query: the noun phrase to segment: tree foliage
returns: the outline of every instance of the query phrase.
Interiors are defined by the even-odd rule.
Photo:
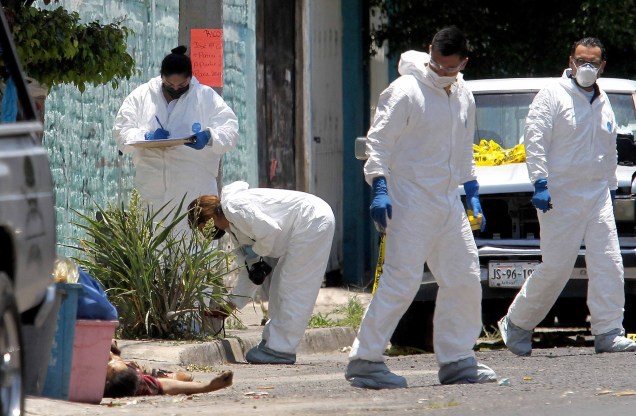
[[[128,54],[126,40],[133,31],[122,25],[122,20],[107,24],[102,24],[98,21],[82,23],[77,12],[69,12],[60,6],[54,10],[40,9],[33,6],[34,1],[4,1],[6,15],[11,25],[15,44],[27,75],[50,87],[60,84],[74,84],[80,91],[84,91],[87,83],[96,86],[111,83],[113,89],[117,87],[120,79],[129,79],[135,72],[135,64],[133,58]],[[51,0],[43,0],[43,4],[49,4]]]
[[[581,38],[589,36],[598,37],[606,46],[608,62],[604,76],[636,78],[636,27],[633,23],[636,19],[636,0],[571,0],[566,2],[549,0],[477,0],[470,2],[459,0],[369,0],[373,15],[381,16],[381,22],[371,29],[370,52],[387,40],[390,56],[398,56],[401,52],[411,49],[426,51],[434,34],[443,27],[455,25],[465,32],[470,42],[472,51],[469,64],[465,72],[466,78],[482,78],[540,76],[558,76],[567,65],[573,43]]]

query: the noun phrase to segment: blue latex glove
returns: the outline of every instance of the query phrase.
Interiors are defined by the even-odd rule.
[[[390,219],[392,218],[392,207],[390,199],[387,192],[387,186],[385,177],[382,176],[374,178],[372,185],[373,197],[370,208],[372,219],[383,228],[386,228],[387,224],[386,216]]]
[[[472,210],[475,217],[481,214],[482,218],[482,222],[480,230],[482,233],[486,227],[486,219],[481,207],[478,190],[479,190],[479,183],[475,180],[464,183],[464,190],[466,194],[466,199],[468,208]]]
[[[552,208],[551,197],[547,185],[547,179],[538,179],[534,184],[535,190],[534,194],[531,200],[532,204],[538,209],[545,213]]]
[[[148,140],[167,139],[170,135],[169,131],[166,130],[162,128],[158,128],[153,132],[147,132],[145,135],[145,139]]]
[[[260,256],[253,251],[252,246],[246,245],[245,245],[241,247],[246,260],[249,260],[255,258],[260,258]]]
[[[211,137],[209,130],[205,129],[205,130],[195,133],[196,142],[194,143],[189,143],[185,145],[194,149],[199,150],[203,149],[208,143]]]

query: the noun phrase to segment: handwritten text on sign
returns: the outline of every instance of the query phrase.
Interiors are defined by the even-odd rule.
[[[223,87],[223,29],[191,29],[191,58],[193,66],[193,73],[201,83],[213,87]]]

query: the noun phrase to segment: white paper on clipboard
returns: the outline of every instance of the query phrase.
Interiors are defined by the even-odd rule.
[[[162,139],[148,140],[137,140],[126,142],[126,144],[134,147],[151,148],[156,148],[176,146],[185,144],[194,143],[196,142],[196,135],[190,135],[183,137]]]

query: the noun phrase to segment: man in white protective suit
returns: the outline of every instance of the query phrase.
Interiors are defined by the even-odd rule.
[[[239,137],[237,117],[224,101],[211,87],[201,84],[192,73],[192,64],[183,45],[174,49],[162,61],[160,75],[135,89],[124,101],[115,119],[113,131],[119,150],[125,154],[131,154],[136,171],[135,186],[143,199],[156,211],[166,203],[165,213],[177,206],[187,192],[186,203],[200,195],[218,193],[216,179],[221,158],[227,152],[235,148]],[[136,142],[188,136],[195,135],[196,143],[167,147],[137,147],[130,145]],[[188,227],[184,221],[180,228],[184,231]]]
[[[546,316],[569,279],[583,240],[585,244],[585,257],[588,280],[588,305],[591,317],[591,326],[596,353],[607,352],[636,351],[636,343],[626,337],[622,324],[625,299],[622,261],[613,212],[612,202],[617,186],[616,172],[617,158],[615,118],[607,95],[597,85],[596,80],[602,73],[606,64],[604,47],[598,39],[587,37],[576,42],[572,50],[568,67],[560,79],[548,85],[537,94],[531,106],[526,120],[525,145],[528,172],[535,189],[532,201],[537,210],[540,227],[542,262],[525,282],[504,317],[498,323],[504,341],[510,351],[521,356],[531,355],[533,330]]]
[[[269,297],[269,319],[265,325],[260,344],[247,352],[246,361],[257,364],[294,364],[296,360],[296,350],[302,338],[317,298],[324,276],[330,252],[335,226],[334,215],[329,205],[321,199],[311,194],[295,191],[265,188],[250,189],[246,182],[239,181],[224,186],[220,198],[215,195],[204,195],[189,203],[189,222],[192,227],[202,231],[211,219],[216,229],[227,231],[235,245],[243,251],[241,258],[246,254],[243,250],[254,253],[258,256],[278,259],[270,276]],[[269,272],[265,264],[251,262],[246,273],[241,273],[230,297],[230,309],[241,308],[250,300]]]
[[[366,151],[368,159],[364,167],[365,176],[373,191],[371,215],[375,222],[386,229],[385,261],[376,292],[366,312],[351,351],[345,377],[355,387],[378,389],[407,387],[406,379],[391,372],[385,364],[383,354],[390,338],[400,319],[411,303],[422,281],[423,265],[427,263],[439,286],[434,317],[434,347],[439,367],[439,379],[442,384],[496,382],[495,371],[477,362],[472,348],[481,332],[481,294],[478,255],[470,224],[460,198],[459,185],[463,183],[469,206],[477,216],[481,214],[473,153],[475,105],[473,96],[464,83],[460,72],[467,63],[468,46],[464,34],[454,26],[438,31],[433,39],[428,54],[412,51],[402,54],[399,70],[401,75],[380,96],[373,123],[369,131]]]

